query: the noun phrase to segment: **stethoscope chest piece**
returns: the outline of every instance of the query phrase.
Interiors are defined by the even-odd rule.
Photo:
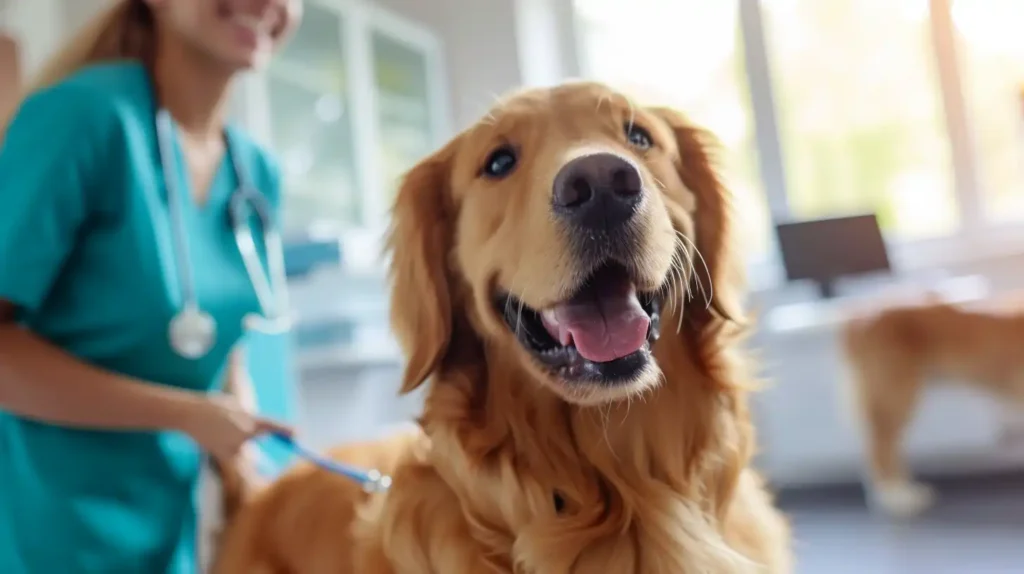
[[[181,309],[172,319],[169,325],[169,339],[172,349],[181,356],[188,359],[199,359],[206,355],[213,348],[216,337],[216,324],[212,316],[196,307],[190,305]]]

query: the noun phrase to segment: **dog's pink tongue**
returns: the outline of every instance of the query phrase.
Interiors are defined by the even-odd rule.
[[[650,319],[638,300],[634,287],[627,281],[593,287],[582,294],[543,313],[542,318],[546,328],[563,346],[573,342],[582,357],[595,362],[607,362],[627,356],[641,349],[646,342]]]

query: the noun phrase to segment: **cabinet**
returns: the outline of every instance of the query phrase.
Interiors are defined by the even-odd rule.
[[[337,236],[344,242],[343,257],[349,265],[372,266],[367,241],[373,243],[383,228],[400,175],[439,144],[448,134],[447,103],[443,88],[440,44],[433,34],[378,7],[356,0],[307,0],[303,21],[293,38],[265,71],[248,79],[245,86],[245,122],[252,132],[265,141],[280,156],[286,193],[285,230],[290,238]]]
[[[398,353],[387,329],[387,306],[381,256],[382,236],[400,175],[448,138],[449,121],[440,43],[431,32],[362,0],[306,0],[303,22],[290,41],[264,71],[248,76],[239,95],[238,112],[242,123],[277,154],[281,166],[285,196],[283,229],[292,255],[316,243],[340,245],[340,265],[325,249],[319,261],[298,262],[296,256],[289,257],[289,267],[303,267],[290,278],[293,308],[299,319],[292,341],[300,382],[295,396],[285,398],[287,411],[305,422],[316,415],[303,397],[311,393],[316,403],[324,372],[358,372],[369,364],[399,369]],[[339,374],[342,384],[336,392],[351,392],[360,387],[359,379]],[[264,405],[267,409],[282,408],[282,404]]]

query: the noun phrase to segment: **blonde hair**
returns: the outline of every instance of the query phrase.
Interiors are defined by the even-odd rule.
[[[41,69],[25,86],[19,99],[10,111],[11,115],[15,114],[26,96],[57,83],[90,64],[107,61],[130,59],[151,63],[155,46],[153,15],[145,0],[115,0],[109,7],[84,26],[56,53],[48,59]],[[4,138],[4,127],[11,118],[0,118],[0,142]]]

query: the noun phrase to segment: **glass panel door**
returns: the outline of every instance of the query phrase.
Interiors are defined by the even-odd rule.
[[[431,150],[434,142],[431,113],[433,109],[430,94],[428,59],[425,52],[376,30],[372,33],[372,49],[375,99],[378,117],[379,164],[382,170],[382,181],[385,195],[382,206],[390,207],[401,175]]]
[[[306,234],[310,232],[335,232],[361,223],[360,183],[354,158],[352,107],[348,95],[352,77],[346,64],[343,17],[337,12],[309,1],[300,29],[268,70],[268,93],[272,140],[281,160],[285,188],[288,195],[285,205],[285,231],[291,234]]]
[[[960,225],[954,192],[950,145],[944,116],[933,50],[928,3],[885,0],[776,0],[763,3],[768,53],[776,81],[781,141],[785,158],[792,214],[798,218],[819,218],[875,211],[885,232],[896,239],[913,240],[948,235]]]
[[[1024,0],[954,0],[951,4],[951,15],[958,42],[963,84],[978,165],[982,196],[987,213],[992,219],[1002,222],[1024,219],[1024,42],[1021,38],[1020,26],[1024,19]]]

